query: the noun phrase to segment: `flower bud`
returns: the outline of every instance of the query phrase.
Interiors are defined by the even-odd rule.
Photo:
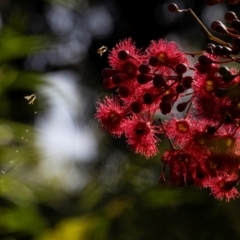
[[[214,54],[217,55],[223,55],[222,52],[222,48],[224,48],[220,45],[217,45],[214,49]]]
[[[225,66],[221,66],[223,67],[220,67],[218,71],[220,75],[223,75],[229,72],[229,68]]]
[[[167,85],[165,81],[165,79],[162,75],[158,74],[155,74],[153,78],[153,83],[154,87],[159,88],[163,87]]]
[[[238,179],[235,180],[223,182],[225,183],[222,185],[222,187],[225,191],[229,191],[234,187],[236,187],[234,186],[238,183]]]
[[[181,75],[187,71],[187,67],[186,64],[180,63],[176,66],[176,73],[179,75]]]
[[[185,90],[184,86],[182,84],[178,84],[175,89],[176,89],[176,92],[179,93],[183,93]]]
[[[133,113],[140,113],[141,112],[143,108],[143,104],[141,100],[138,100],[134,102],[131,104],[131,109]]]
[[[182,80],[182,85],[187,89],[191,88],[192,87],[192,83],[193,79],[191,76],[185,76]]]
[[[170,113],[172,108],[173,103],[170,101],[162,101],[164,100],[161,101],[159,106],[162,113],[163,114],[165,115],[166,114]]]
[[[115,85],[119,85],[123,82],[125,78],[123,74],[119,73],[117,73],[112,76],[112,80]]]
[[[149,58],[149,63],[151,66],[155,66],[159,65],[159,59],[155,56],[153,56]]]
[[[201,55],[198,59],[199,63],[204,66],[210,65],[212,62],[213,64],[213,60],[208,57],[204,55]]]
[[[223,24],[222,23],[221,21],[213,21],[211,25],[211,29],[214,31],[216,31],[216,27]]]
[[[154,102],[155,98],[153,94],[147,92],[147,94],[146,92],[143,96],[143,102],[148,105],[150,105]]]
[[[173,3],[172,3],[168,5],[168,10],[171,12],[178,12],[179,10],[177,5]]]
[[[210,43],[206,46],[205,50],[207,53],[212,54],[214,53],[214,50],[216,46],[214,44]]]
[[[152,77],[148,75],[144,74],[141,74],[137,76],[137,80],[139,84],[145,84],[153,79],[152,78]]]
[[[122,50],[118,52],[118,58],[123,61],[127,60],[128,59],[130,55],[128,51],[124,50]]]
[[[139,72],[142,74],[146,74],[152,69],[146,64],[141,64],[139,67]]]
[[[225,19],[227,22],[231,22],[236,19],[237,19],[237,17],[235,13],[231,11],[228,11],[225,15]]]
[[[127,98],[131,93],[131,89],[129,87],[125,86],[120,86],[118,90],[119,95],[123,98]]]
[[[216,134],[215,133],[217,129],[215,126],[208,126],[206,130],[206,133],[210,135]]]
[[[224,66],[222,67],[220,67],[219,70],[219,74],[222,75],[223,81],[228,82],[234,79],[235,77],[235,75],[232,75],[228,68]]]
[[[231,26],[232,27],[237,31],[240,31],[240,20],[238,19],[236,19],[232,21]]]
[[[224,24],[220,24],[215,27],[215,31],[219,33],[226,34],[228,33],[226,26]]]
[[[183,102],[179,104],[178,103],[177,107],[176,107],[178,112],[183,112],[186,108],[189,102]]]
[[[232,53],[232,49],[228,47],[224,46],[223,46],[221,51],[222,53],[222,55],[228,55]]]
[[[112,77],[112,76],[116,71],[112,69],[108,68],[104,68],[101,73],[102,77],[104,78],[108,78]]]

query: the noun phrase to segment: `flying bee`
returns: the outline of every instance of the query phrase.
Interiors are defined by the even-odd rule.
[[[103,45],[103,46],[98,49],[97,48],[97,52],[100,56],[100,58],[103,54],[104,53],[109,49],[107,47]]]
[[[23,97],[28,101],[29,104],[33,104],[36,98],[36,96],[37,95],[33,94],[29,96],[27,96]]]

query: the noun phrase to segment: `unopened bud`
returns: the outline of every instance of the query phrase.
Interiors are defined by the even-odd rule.
[[[204,66],[209,65],[214,62],[213,61],[213,60],[208,57],[204,55],[201,55],[198,60],[200,64]]]
[[[120,73],[117,73],[112,76],[112,80],[115,85],[119,85],[124,81],[125,77],[124,75]]]
[[[210,135],[216,134],[215,133],[217,129],[215,126],[208,126],[206,130],[206,133]]]
[[[153,83],[154,87],[159,88],[166,86],[165,78],[161,75],[159,74],[155,74],[153,78]]]
[[[186,64],[180,63],[176,66],[176,73],[180,75],[181,75],[187,71],[187,67]]]
[[[210,43],[206,46],[206,48],[205,49],[207,53],[212,54],[214,53],[214,50],[216,46],[214,44]]]
[[[182,79],[182,83],[185,88],[188,89],[192,87],[192,83],[193,79],[191,76],[186,76]]]
[[[118,52],[118,58],[121,60],[126,61],[124,60],[128,59],[129,55],[130,56],[129,52],[125,50],[122,50]]]
[[[140,113],[141,112],[143,108],[143,104],[142,101],[138,100],[134,102],[133,102],[131,106],[131,108],[132,112],[136,113]]]
[[[228,55],[232,53],[232,49],[228,47],[224,46],[222,48],[222,55]]]
[[[129,87],[125,86],[120,86],[118,90],[119,95],[123,98],[127,98],[131,93],[131,89]]]
[[[186,108],[189,102],[183,102],[179,104],[178,103],[177,107],[176,107],[178,112],[183,112]]]
[[[220,67],[219,70],[219,74],[222,75],[223,81],[228,82],[232,81],[236,76],[231,74],[231,73],[227,67],[223,66],[224,67]]]
[[[150,105],[154,102],[155,98],[153,94],[147,92],[147,94],[146,92],[143,96],[143,102],[148,105]]]
[[[104,78],[108,78],[112,77],[112,76],[116,71],[112,69],[108,68],[104,68],[101,73],[102,77]]]
[[[237,31],[239,31],[240,29],[240,20],[238,19],[236,19],[232,21],[231,26],[232,27]]]
[[[137,80],[139,84],[145,84],[150,81],[152,80],[151,76],[145,74],[141,74],[137,76]]]
[[[155,66],[159,65],[159,59],[155,56],[153,56],[149,58],[149,63],[151,66]]]
[[[220,26],[224,24],[220,21],[213,21],[211,25],[211,29],[214,31],[216,31],[216,27],[219,26]]]
[[[235,180],[223,182],[225,183],[222,185],[222,187],[225,191],[229,191],[234,187],[236,187],[234,186],[238,183],[238,179]]]
[[[162,113],[163,114],[165,115],[166,114],[170,113],[172,108],[173,103],[170,101],[161,101],[159,106]]]
[[[228,11],[225,15],[225,19],[227,22],[231,22],[236,19],[237,19],[237,17],[235,13],[231,11]]]
[[[183,93],[185,90],[184,86],[182,84],[178,84],[175,89],[177,93]]]
[[[223,66],[219,68],[219,71],[218,71],[220,75],[223,75],[229,72],[229,68],[225,66]]]
[[[145,64],[141,64],[139,67],[139,72],[143,74],[149,73],[148,72],[152,69],[148,66],[150,65]]]
[[[222,24],[220,24],[215,27],[215,31],[219,33],[226,34],[228,33],[226,26]]]
[[[177,5],[173,3],[172,3],[168,5],[168,10],[171,12],[178,12],[179,10]]]
[[[222,52],[223,47],[221,45],[217,45],[214,49],[214,54],[217,55],[223,55]]]

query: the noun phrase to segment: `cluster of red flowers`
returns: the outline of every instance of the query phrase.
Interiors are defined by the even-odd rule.
[[[130,39],[123,40],[112,49],[108,57],[111,68],[107,68],[102,70],[103,84],[106,89],[113,89],[117,93],[113,96],[106,96],[104,100],[98,103],[96,117],[101,124],[102,128],[117,137],[124,136],[130,147],[137,153],[144,155],[148,158],[158,154],[159,133],[165,135],[170,143],[171,149],[162,154],[163,167],[170,166],[170,180],[178,186],[193,185],[202,188],[210,188],[214,196],[218,199],[224,199],[228,200],[239,196],[239,192],[235,187],[239,179],[240,157],[240,73],[235,69],[230,69],[220,64],[231,61],[239,62],[238,55],[240,51],[240,36],[234,36],[231,44],[221,45],[208,44],[195,65],[191,67],[185,53],[181,51],[175,42],[168,42],[164,40],[152,41],[147,49],[143,52],[137,49]],[[214,21],[213,28],[219,32],[225,27],[222,23]],[[229,22],[240,21],[228,12],[225,17]],[[172,116],[170,120],[160,121],[161,117],[168,114]],[[165,180],[164,171],[161,175],[161,180]],[[170,9],[174,8],[171,4]]]

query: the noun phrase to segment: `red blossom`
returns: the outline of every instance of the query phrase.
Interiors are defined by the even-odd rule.
[[[125,114],[124,108],[121,107],[119,101],[117,97],[110,98],[106,96],[103,102],[104,103],[98,102],[98,106],[96,115],[95,115],[99,122],[101,123],[101,127],[105,130],[109,132],[117,137],[120,137],[123,132],[123,126]]]
[[[150,45],[149,46],[146,50],[146,54],[145,58],[148,59],[152,57],[156,57],[156,60],[158,60],[158,64],[156,64],[156,68],[157,68],[161,71],[159,72],[166,74],[174,72],[170,69],[175,69],[176,66],[180,63],[182,63],[188,65],[188,61],[184,53],[180,50],[178,45],[174,42],[169,42],[165,40],[161,39],[157,41],[152,40]]]
[[[181,119],[179,120],[175,118],[173,118],[169,121],[166,121],[164,124],[164,128],[165,126],[167,136],[174,141],[176,147],[177,146],[183,146],[188,140],[190,136],[191,138],[192,132],[191,128],[192,124],[190,120],[191,119]]]
[[[233,198],[233,199],[239,197],[240,195],[238,191],[235,187],[237,185],[238,181],[238,176],[234,175],[229,175],[231,176],[225,175],[220,175],[214,178],[210,178],[207,185],[211,190],[211,191],[215,198],[216,198],[220,200],[226,199],[224,200],[228,201]]]
[[[160,128],[154,125],[153,126],[152,120],[147,117],[138,117],[135,115],[131,118],[126,120],[124,125],[125,131],[125,135],[127,139],[127,143],[133,148],[135,152],[144,155],[148,158],[153,156],[157,154],[158,152],[157,144],[159,140],[156,135],[156,134],[161,133],[161,132]]]
[[[139,65],[142,59],[142,55],[140,54],[140,50],[137,49],[135,45],[130,38],[121,41],[111,50],[109,55],[108,57],[110,66],[114,68],[115,69],[119,70],[131,77],[136,75],[138,69],[138,65]],[[121,57],[121,53],[123,53],[124,57]]]

